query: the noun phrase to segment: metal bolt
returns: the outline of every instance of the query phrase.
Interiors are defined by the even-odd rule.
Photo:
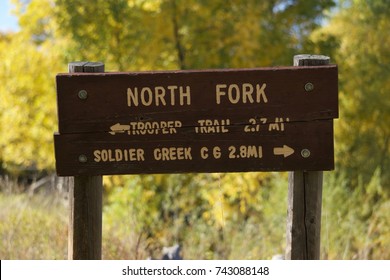
[[[78,93],[78,97],[83,100],[87,99],[88,94],[86,90],[80,90]]]
[[[311,152],[309,152],[311,151],[307,149],[303,149],[301,152],[301,156],[304,158],[306,158],[310,157]]]
[[[304,87],[305,89],[305,91],[309,92],[314,90],[314,86],[311,82],[307,82],[309,83],[306,83]]]
[[[81,163],[86,163],[88,160],[86,155],[82,154],[80,156],[79,154],[78,161]]]

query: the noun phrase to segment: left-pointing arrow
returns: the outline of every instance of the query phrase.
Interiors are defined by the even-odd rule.
[[[122,125],[119,123],[116,124],[110,127],[111,131],[109,133],[113,135],[115,135],[117,133],[123,133],[128,130],[130,129],[130,125]]]
[[[275,147],[273,151],[274,153],[274,155],[283,155],[284,157],[285,158],[293,154],[295,150],[290,147],[286,145],[282,146],[284,147]]]

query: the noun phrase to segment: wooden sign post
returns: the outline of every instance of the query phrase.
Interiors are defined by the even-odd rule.
[[[286,253],[285,258],[295,260],[316,260],[320,259],[320,242],[321,220],[323,171],[299,171],[289,172],[288,205],[286,243]],[[294,66],[311,66],[328,65],[331,59],[327,56],[309,55],[298,55],[294,57]],[[316,86],[313,83],[313,92]]]
[[[73,72],[57,75],[57,89],[59,132],[54,135],[57,173],[61,176],[74,176],[85,185],[94,180],[101,182],[101,175],[207,172],[288,171],[315,171],[330,170],[334,169],[333,119],[338,117],[338,104],[337,65],[321,65],[317,66],[281,67],[246,69],[221,69],[217,70],[102,73]],[[84,206],[87,213],[90,206]],[[86,198],[92,194],[83,194]],[[78,200],[75,193],[74,201]]]
[[[73,184],[71,183],[69,192],[70,210],[70,214],[68,234],[68,260],[97,260],[101,259],[102,229],[102,196],[103,192],[102,175],[97,175],[93,176],[87,175],[78,175],[73,178]],[[75,62],[69,64],[69,73],[91,73],[104,72],[104,64],[100,63]],[[79,92],[77,97],[81,99],[87,96]]]

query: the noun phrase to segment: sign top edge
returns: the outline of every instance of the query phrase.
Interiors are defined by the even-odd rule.
[[[319,69],[337,69],[339,65],[335,64],[328,64],[330,65],[312,66],[285,66],[267,67],[245,68],[224,68],[220,69],[216,68],[210,69],[202,69],[180,70],[161,70],[139,71],[130,71],[118,72],[114,71],[112,72],[90,73],[84,73],[80,72],[74,73],[58,73],[57,76],[77,76],[92,75],[96,76],[103,75],[124,75],[161,74],[176,74],[183,73],[181,74],[189,73],[187,74],[196,73],[220,73],[237,72],[260,71],[294,71],[312,69],[310,70]]]

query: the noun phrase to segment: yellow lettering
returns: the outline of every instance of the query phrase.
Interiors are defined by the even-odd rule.
[[[144,154],[144,150],[142,149],[137,149],[137,161],[145,161]]]
[[[96,162],[100,162],[101,160],[100,151],[99,150],[95,150],[93,154],[94,154],[94,161]]]
[[[207,119],[203,120],[198,120],[198,122],[199,126],[195,127],[195,132],[198,133],[225,133],[229,132],[229,128],[225,127],[230,125],[230,119],[221,119],[223,120],[217,119]]]
[[[208,148],[204,147],[203,146],[200,150],[202,160],[203,159],[207,159],[208,157]]]
[[[170,85],[166,87],[161,86],[157,86],[153,88],[149,87],[144,87],[140,88],[136,87],[132,88],[127,88],[127,105],[128,107],[144,105],[142,106],[165,106],[169,105],[174,106],[177,102],[180,106],[191,105],[191,90],[190,86],[184,86]],[[169,92],[167,95],[167,91]]]
[[[163,106],[166,106],[166,102],[164,98],[165,96],[165,89],[163,88],[164,87],[159,86],[155,87],[155,94],[156,102],[156,106],[158,106],[160,105],[160,101]]]
[[[220,147],[217,146],[213,148],[213,155],[215,159],[219,159],[221,156],[221,151]]]
[[[108,150],[109,160],[111,162],[115,161],[115,158],[113,157],[112,150]]]
[[[128,150],[129,152],[129,157],[130,161],[136,161],[137,159],[136,154],[136,150],[134,149],[130,149]]]
[[[129,87],[127,90],[127,102],[129,107],[131,107],[133,103],[135,105],[133,106],[138,106],[139,102],[138,101],[138,89],[136,88],[134,89],[134,93]]]
[[[240,91],[238,85],[234,84],[231,84],[228,88],[228,97],[229,101],[233,104],[237,104],[240,100]],[[235,91],[235,98],[233,98],[233,95]]]
[[[162,159],[163,161],[168,160],[170,160],[169,154],[170,156],[170,150],[167,148],[163,148],[162,151]]]
[[[154,159],[158,161],[161,160],[162,156],[161,158],[161,150],[157,148],[155,149],[154,150]]]
[[[249,101],[249,103],[254,103],[254,101],[252,95],[254,91],[253,85],[248,83],[244,83],[242,86],[243,92],[243,103],[247,103],[248,99]]]
[[[256,86],[256,93],[257,91],[256,101],[257,103],[261,103],[261,96],[263,99],[264,103],[267,103],[268,102],[267,97],[265,93],[266,84],[264,82],[260,88],[260,86],[258,83]]]
[[[268,101],[265,91],[266,83],[261,84],[256,84],[256,101],[253,97],[255,88],[253,84],[248,83],[244,83],[240,85],[236,84],[228,84],[230,85],[222,84],[216,84],[216,103],[221,105],[221,100],[223,96],[227,96],[228,101],[232,104],[238,104],[239,102],[246,103],[260,103],[262,102],[267,103]],[[227,91],[223,90],[227,88]]]
[[[125,150],[119,149],[110,149],[96,150],[93,152],[94,156],[94,161],[97,162],[120,162],[125,161],[123,162],[132,161],[145,161],[144,153],[144,149],[137,149],[132,148],[128,149],[123,149]]]
[[[128,161],[129,159],[128,160],[128,155],[127,151],[125,151],[123,152],[124,156],[124,161]]]
[[[185,159],[189,159],[192,160],[191,147],[187,147],[189,148],[185,148]]]
[[[227,85],[225,84],[217,84],[216,87],[216,102],[217,104],[221,104],[221,96],[226,94],[226,92],[222,91],[222,89],[226,89]]]
[[[146,87],[144,87],[141,91],[141,101],[144,106],[150,106],[152,104],[153,100],[153,94],[150,88]],[[144,93],[147,93],[147,100],[146,98],[146,94]]]
[[[153,150],[154,159],[158,161],[164,161],[185,160],[192,160],[191,147],[171,147],[169,148],[157,148]]]
[[[171,95],[171,105],[174,106],[175,104],[175,91],[178,87],[179,86],[172,85],[167,87],[170,91]]]
[[[184,99],[186,99],[186,105],[190,105],[191,103],[190,87],[188,86],[186,86],[186,90],[184,93],[183,88],[184,87],[180,86],[180,105],[183,106],[184,104]]]
[[[101,153],[101,158],[103,162],[109,161],[108,160],[108,154],[107,150],[102,150]]]
[[[118,149],[115,149],[115,160],[118,161],[122,161],[123,157],[123,153],[122,150]]]

